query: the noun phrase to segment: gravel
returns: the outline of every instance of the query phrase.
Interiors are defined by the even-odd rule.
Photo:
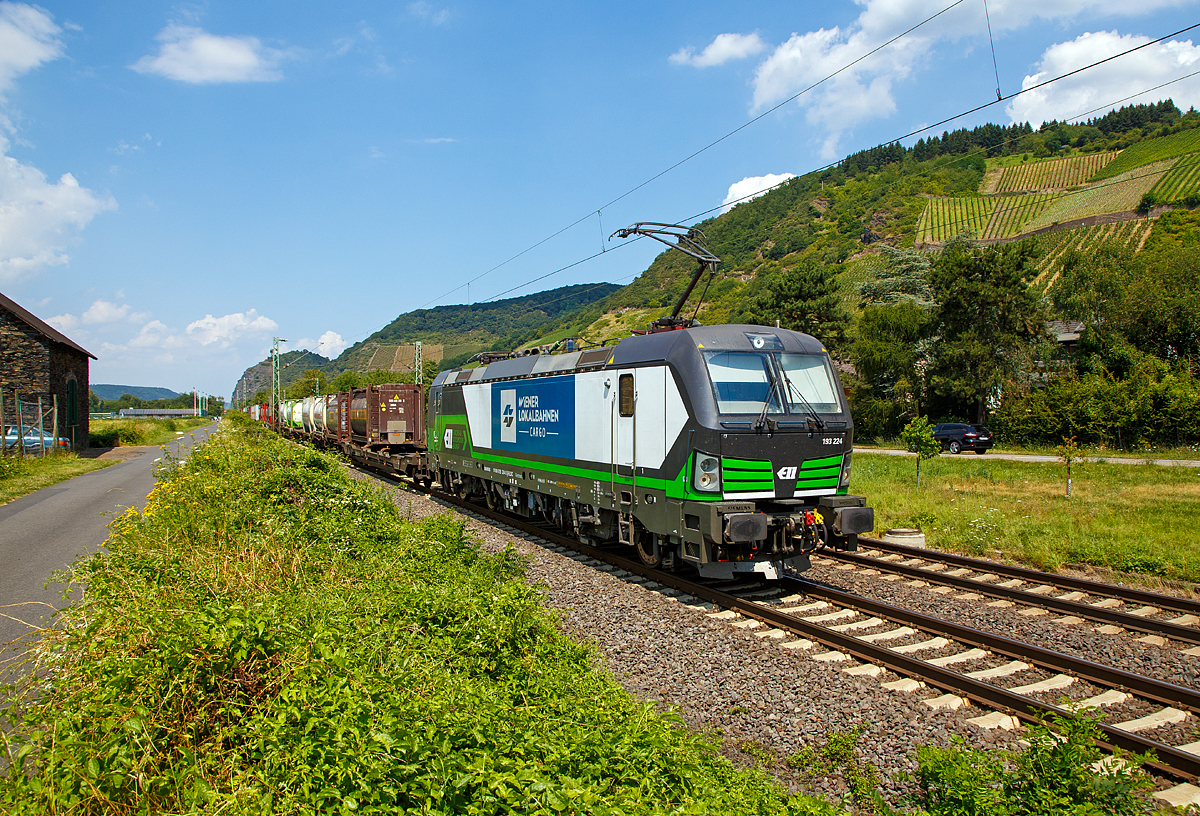
[[[928,744],[944,746],[955,736],[978,748],[1016,748],[1022,732],[983,729],[966,721],[987,712],[971,705],[956,711],[930,709],[920,701],[942,693],[930,688],[911,693],[887,691],[881,685],[898,676],[888,671],[875,678],[849,677],[840,671],[854,663],[819,663],[810,656],[825,651],[820,645],[808,652],[782,648],[784,641],[757,636],[768,628],[738,628],[710,617],[708,605],[566,550],[540,546],[512,528],[470,515],[466,527],[488,552],[498,552],[510,545],[530,560],[527,581],[542,589],[547,606],[559,610],[564,632],[595,647],[597,660],[634,696],[675,711],[689,727],[723,738],[723,752],[738,764],[762,766],[792,790],[840,802],[850,792],[846,774],[791,767],[786,760],[805,747],[821,748],[832,733],[861,728],[859,757],[879,772],[882,796],[894,807],[915,790],[910,775],[916,771],[916,746]],[[1094,624],[1058,625],[1049,617],[1017,616],[1018,607],[1000,609],[907,585],[818,564],[805,576],[829,585],[934,616],[1195,688],[1200,684],[1200,658],[1183,655],[1177,643],[1159,647],[1137,642],[1138,633],[1098,634]],[[413,518],[459,510],[422,494],[394,487],[393,501]],[[1150,733],[1172,745],[1198,739],[1196,717]],[[1091,696],[1101,690],[1078,679],[1072,686],[1038,696],[1049,703]],[[1159,706],[1132,699],[1104,712],[1113,723],[1150,712]],[[1053,673],[1035,669],[1000,681],[1009,687],[1047,678]],[[970,665],[977,670],[1008,661],[989,658]],[[928,638],[922,634],[888,643],[892,646]],[[929,658],[957,650],[948,648],[921,654]],[[1174,783],[1159,781],[1160,790]]]

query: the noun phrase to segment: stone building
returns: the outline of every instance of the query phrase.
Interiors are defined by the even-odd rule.
[[[15,424],[17,415],[16,399],[27,405],[41,400],[47,412],[57,403],[58,435],[72,440],[75,451],[88,448],[88,430],[89,359],[98,358],[0,293],[0,393],[4,424]],[[23,416],[27,425],[36,426],[36,417]],[[44,427],[47,434],[51,431],[49,416]]]

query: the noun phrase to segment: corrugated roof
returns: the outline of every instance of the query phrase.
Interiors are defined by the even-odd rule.
[[[0,307],[4,308],[11,312],[24,322],[53,341],[66,345],[80,352],[93,359],[98,359],[95,355],[83,348],[73,341],[2,294],[0,294]]]

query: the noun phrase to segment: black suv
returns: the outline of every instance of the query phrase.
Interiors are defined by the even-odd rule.
[[[983,454],[994,444],[993,435],[984,425],[945,423],[936,426],[933,432],[934,438],[941,443],[942,450],[948,450],[952,453],[957,454],[964,450],[973,450],[978,454]]]

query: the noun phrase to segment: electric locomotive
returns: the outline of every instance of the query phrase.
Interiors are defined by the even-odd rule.
[[[807,570],[809,555],[822,545],[855,550],[858,534],[874,529],[873,511],[862,497],[848,494],[853,433],[849,407],[828,353],[815,337],[784,329],[746,325],[700,326],[677,316],[704,269],[715,270],[717,259],[702,246],[700,233],[673,225],[639,224],[617,233],[677,238],[675,246],[701,261],[701,266],[670,317],[659,319],[648,332],[623,339],[614,346],[559,354],[531,354],[488,361],[476,368],[441,371],[430,388],[427,412],[429,471],[446,489],[528,517],[543,518],[590,544],[618,542],[634,547],[643,563],[675,569],[689,563],[703,577],[728,578],[747,573],[775,579],[784,569]]]

